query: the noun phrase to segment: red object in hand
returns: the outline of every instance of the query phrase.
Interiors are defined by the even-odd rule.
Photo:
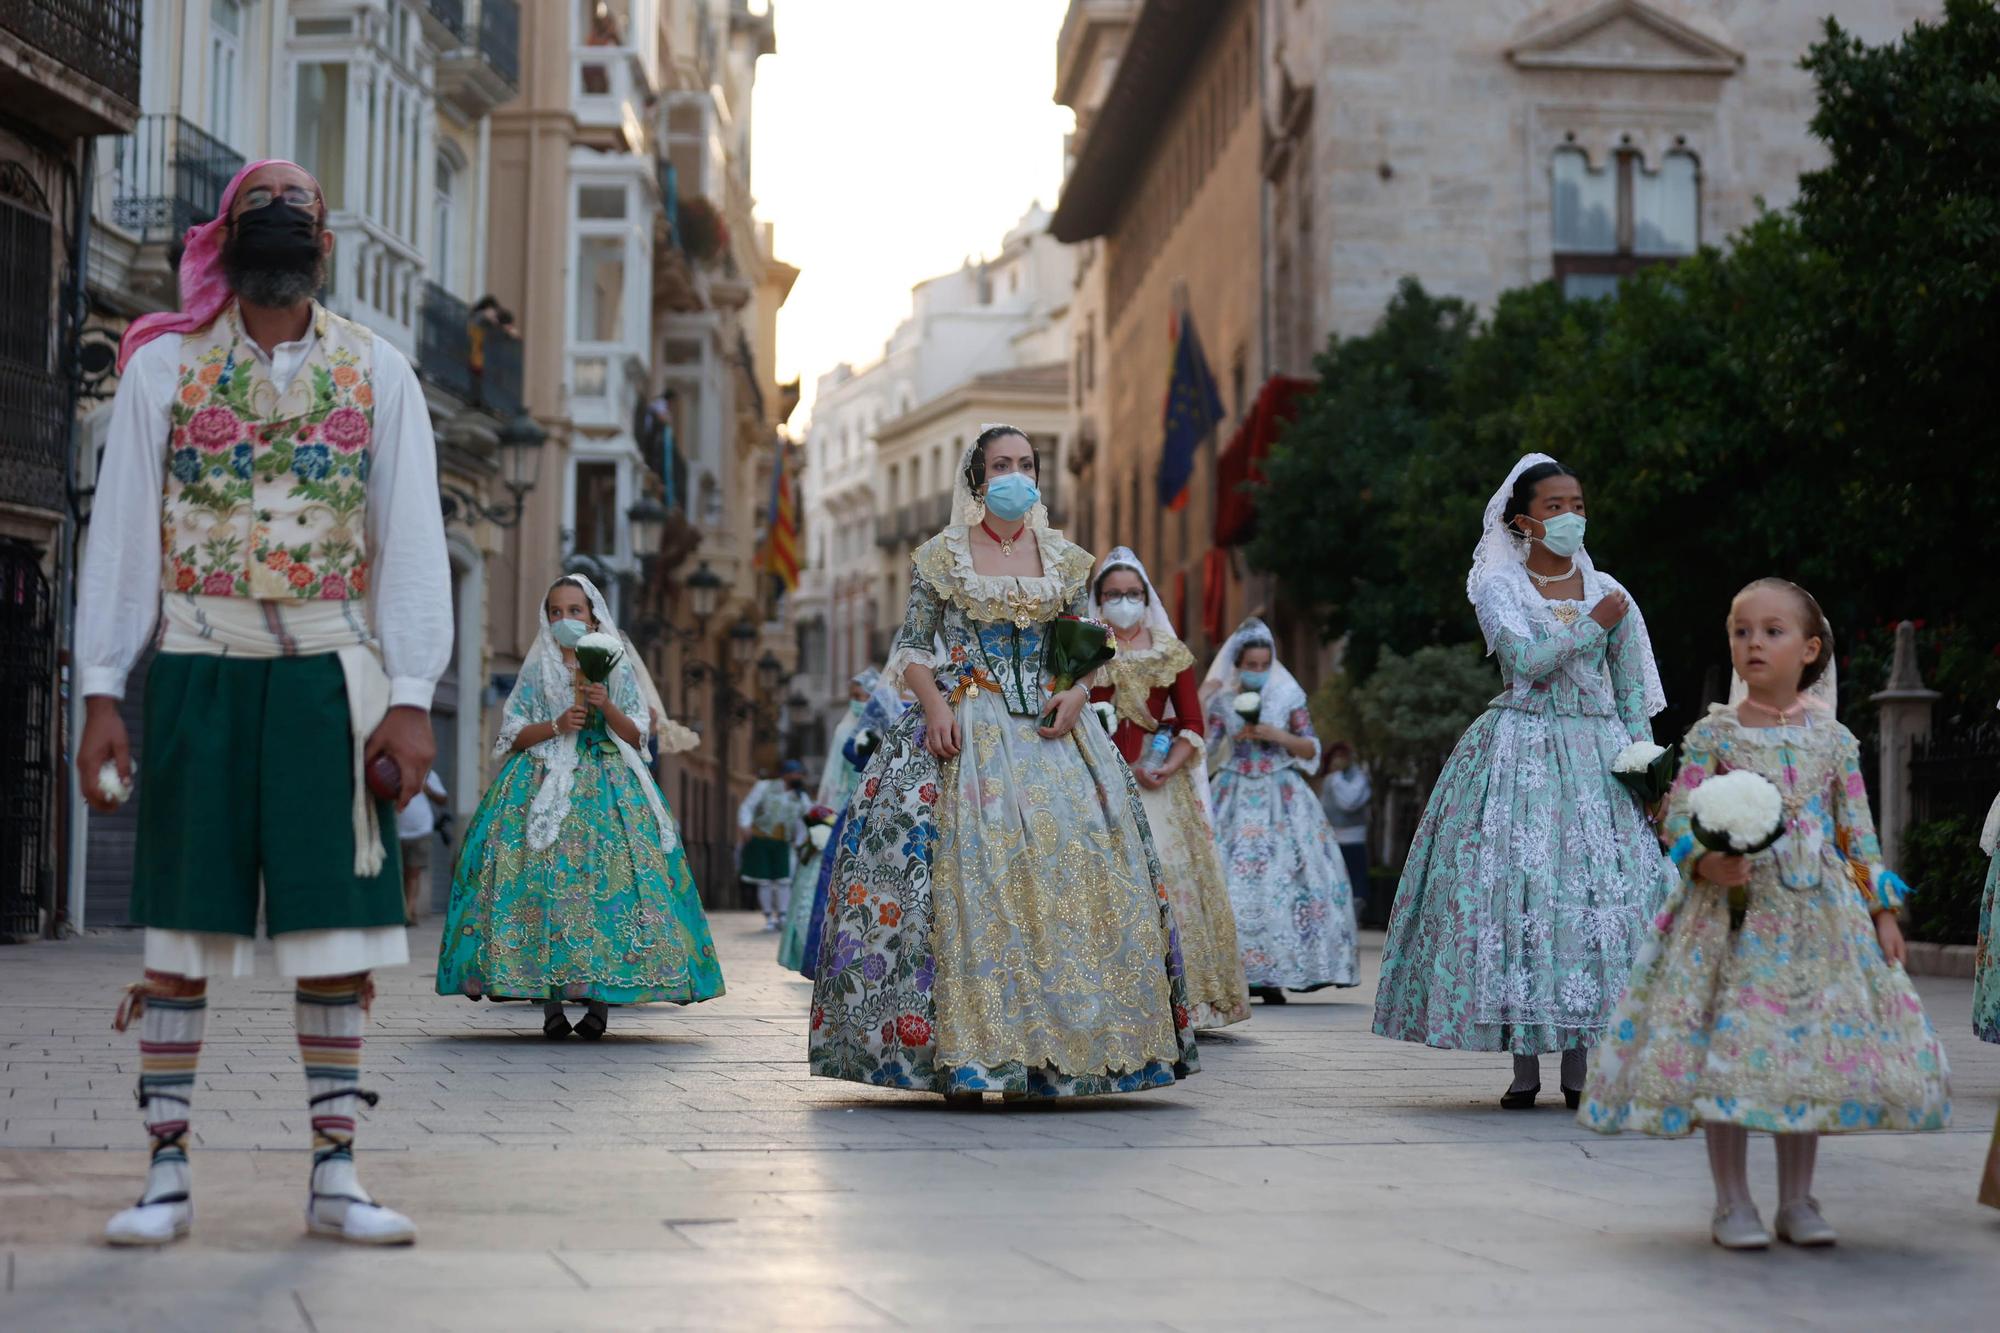
[[[396,802],[401,796],[401,778],[400,767],[391,755],[384,753],[369,762],[365,770],[365,779],[369,792],[379,800]]]

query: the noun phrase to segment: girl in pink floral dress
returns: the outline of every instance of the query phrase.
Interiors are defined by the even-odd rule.
[[[1818,1137],[1824,1133],[1944,1129],[1950,1116],[1946,1058],[1902,965],[1906,948],[1895,918],[1908,887],[1881,863],[1854,736],[1833,716],[1832,634],[1814,598],[1790,582],[1764,578],[1746,587],[1732,604],[1728,625],[1739,690],[1690,730],[1664,826],[1681,877],[1632,972],[1630,988],[1591,1064],[1579,1120],[1596,1131],[1678,1136],[1704,1128],[1717,1200],[1711,1235],[1727,1249],[1765,1248],[1770,1242],[1746,1182],[1747,1130],[1775,1135],[1780,1189],[1776,1236],[1796,1245],[1828,1245],[1837,1238],[1810,1194]],[[1707,851],[1693,834],[1689,795],[1710,776],[1743,768],[1760,774],[1779,790],[1785,831],[1768,851],[1745,857]],[[1730,889],[1747,893],[1740,926],[1731,926]]]

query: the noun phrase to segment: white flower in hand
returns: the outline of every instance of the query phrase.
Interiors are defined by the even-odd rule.
[[[119,804],[123,804],[131,798],[132,788],[120,775],[115,761],[107,761],[101,768],[97,776],[97,781],[99,789],[105,797]]]
[[[1630,773],[1644,773],[1657,758],[1665,753],[1665,747],[1649,741],[1638,741],[1629,745],[1617,755],[1611,766],[1613,772]]]
[[[1234,703],[1234,710],[1239,714],[1252,717],[1261,711],[1261,693],[1257,691],[1244,691],[1236,696]]]

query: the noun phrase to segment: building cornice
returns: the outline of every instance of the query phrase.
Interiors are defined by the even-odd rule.
[[[1148,157],[1147,150],[1162,131],[1168,110],[1186,89],[1186,80],[1219,22],[1236,8],[1225,0],[1146,0],[1133,26],[1110,89],[1085,134],[1049,229],[1058,240],[1072,244],[1106,234],[1131,194],[1130,186]]]

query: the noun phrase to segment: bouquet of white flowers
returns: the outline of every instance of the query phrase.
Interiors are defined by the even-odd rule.
[[[1693,835],[1706,849],[1728,855],[1752,855],[1768,849],[1784,833],[1784,809],[1780,793],[1768,780],[1750,770],[1734,770],[1708,779],[1690,793],[1689,804]],[[1740,929],[1747,910],[1747,890],[1739,885],[1728,890],[1731,930]]]
[[[1107,733],[1115,732],[1118,722],[1116,708],[1111,702],[1091,702],[1090,709]]]
[[[1643,805],[1651,809],[1666,795],[1672,784],[1677,760],[1676,747],[1664,747],[1649,741],[1637,741],[1628,746],[1615,757],[1611,766],[1612,774],[1635,795]]]
[[[132,787],[120,775],[115,761],[106,761],[99,771],[97,778],[99,790],[109,800],[122,805],[132,797]],[[137,768],[136,763],[132,769],[132,775],[136,780]]]
[[[1250,690],[1239,693],[1234,700],[1233,708],[1246,725],[1254,725],[1260,716],[1262,705],[1261,692]]]

